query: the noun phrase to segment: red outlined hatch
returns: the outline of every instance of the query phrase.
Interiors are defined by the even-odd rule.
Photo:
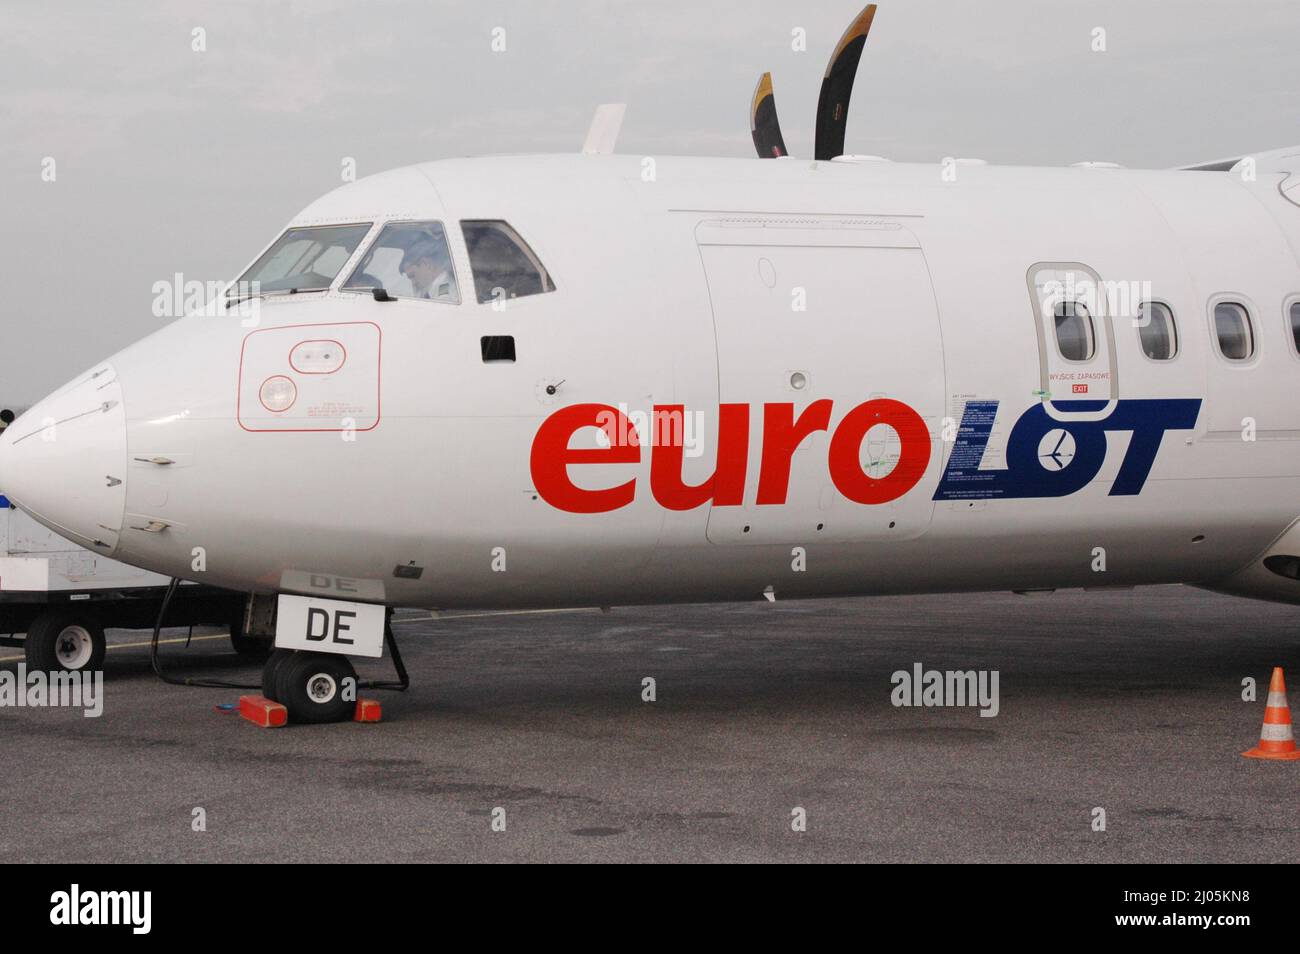
[[[381,417],[380,398],[382,332],[372,321],[275,327],[255,330],[245,337],[241,352],[236,413],[241,427],[251,432],[368,431],[377,426]]]

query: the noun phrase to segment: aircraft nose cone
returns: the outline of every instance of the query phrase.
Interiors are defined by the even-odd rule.
[[[61,388],[22,415],[0,434],[0,492],[29,514],[63,536],[94,551],[107,554],[115,551],[125,512],[127,451],[126,420],[120,387],[112,366],[104,364]]]

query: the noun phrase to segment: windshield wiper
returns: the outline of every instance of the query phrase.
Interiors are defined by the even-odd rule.
[[[256,298],[265,297],[272,295],[283,294],[293,295],[303,292],[328,292],[330,286],[305,288],[293,287],[286,289],[278,289],[264,290],[239,298],[228,298],[225,306],[227,310],[233,305]]]
[[[241,297],[227,297],[224,309],[228,310],[234,305],[257,298],[264,296],[267,292],[259,292],[255,294],[251,294]]]

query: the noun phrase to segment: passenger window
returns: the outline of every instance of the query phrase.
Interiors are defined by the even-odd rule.
[[[370,223],[359,224],[293,228],[286,231],[239,279],[240,286],[249,287],[255,282],[260,293],[291,291],[326,290],[370,229]]]
[[[485,303],[500,299],[510,299],[554,291],[555,287],[546,269],[528,245],[506,222],[497,220],[479,220],[461,222],[469,256],[478,303]]]
[[[1087,361],[1093,357],[1095,350],[1095,340],[1092,319],[1087,307],[1080,302],[1070,301],[1059,301],[1054,306],[1055,331],[1058,347],[1062,356],[1068,360],[1077,361]]]
[[[1300,353],[1300,299],[1291,303],[1289,307],[1289,318],[1294,347],[1299,355]]]
[[[1220,302],[1214,306],[1214,324],[1219,350],[1225,358],[1235,361],[1244,361],[1253,356],[1255,348],[1253,332],[1249,313],[1243,305],[1233,302]]]
[[[458,304],[460,300],[454,269],[442,224],[435,221],[390,223],[386,225],[342,288],[351,291],[382,289],[395,298],[409,298]]]
[[[1147,358],[1160,361],[1172,359],[1177,352],[1177,336],[1173,312],[1167,305],[1157,302],[1144,302],[1140,308],[1139,334],[1142,349]]]

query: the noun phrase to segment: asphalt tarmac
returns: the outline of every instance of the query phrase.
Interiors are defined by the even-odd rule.
[[[1129,591],[936,596],[500,614],[403,612],[395,627],[414,684],[408,694],[380,693],[384,722],[262,729],[213,707],[237,701],[239,691],[174,687],[152,676],[142,633],[111,632],[102,717],[86,718],[76,709],[0,707],[0,862],[512,861],[1235,862],[1295,861],[1300,855],[1300,762],[1263,762],[1240,757],[1258,738],[1271,667],[1284,665],[1300,689],[1297,608],[1235,599],[1177,586]],[[997,670],[998,714],[982,718],[978,706],[895,707],[892,673],[925,670]],[[165,658],[175,671],[258,681],[215,630],[205,630],[189,648],[169,643]],[[0,648],[1,667],[13,670],[21,651]],[[1242,679],[1258,681],[1256,701],[1242,701]],[[383,678],[388,660],[360,667]],[[1105,809],[1105,831],[1093,830],[1096,808]],[[653,678],[655,701],[643,701],[645,678]],[[801,808],[807,830],[793,831]]]

